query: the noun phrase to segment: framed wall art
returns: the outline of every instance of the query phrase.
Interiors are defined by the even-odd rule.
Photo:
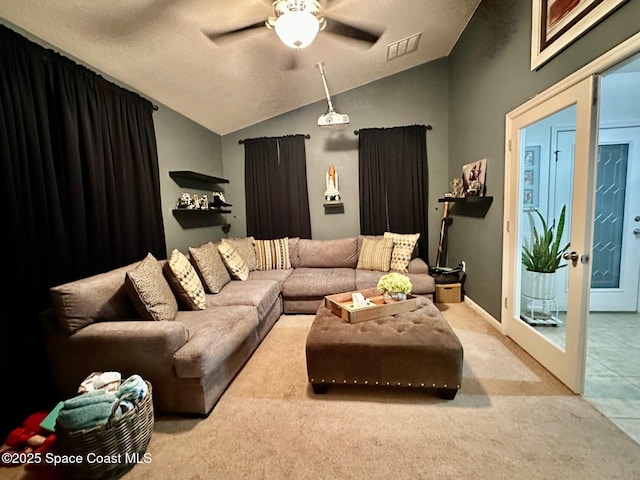
[[[526,146],[521,167],[522,175],[521,179],[523,196],[522,201],[523,208],[527,210],[538,208],[539,204],[539,187],[540,165],[540,158],[541,146]]]
[[[537,69],[552,58],[628,0],[532,0],[532,33],[531,56],[531,70]]]
[[[475,196],[484,196],[486,189],[486,177],[487,159],[482,159],[471,163],[463,165],[462,172],[462,197]]]

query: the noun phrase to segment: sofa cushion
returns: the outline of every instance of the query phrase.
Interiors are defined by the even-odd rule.
[[[286,236],[285,238],[269,240],[255,240],[255,247],[256,269],[261,271],[277,269],[290,269],[291,265],[289,256],[288,239]]]
[[[391,260],[390,270],[398,272],[405,273],[408,271],[408,266],[420,235],[420,233],[412,234],[401,234],[389,232],[385,232],[383,237],[392,239],[394,244]]]
[[[232,246],[234,249],[242,259],[249,271],[255,270],[257,265],[255,247],[255,240],[253,236],[237,238],[222,238],[220,243],[226,243]]]
[[[208,306],[225,306],[242,305],[253,306],[257,308],[260,320],[267,314],[280,295],[280,284],[273,280],[249,280],[243,281],[232,281],[228,284],[216,295],[207,295]]]
[[[382,276],[386,274],[385,272],[370,270],[358,269],[355,274],[356,290],[359,290],[373,288],[377,288],[378,281]]]
[[[223,261],[216,245],[209,241],[208,243],[196,248],[189,246],[189,253],[192,261],[196,269],[206,288],[207,292],[212,293],[218,293],[224,285],[231,281],[231,277],[228,270]]]
[[[176,374],[182,378],[200,378],[226,365],[224,361],[248,338],[252,335],[257,335],[255,331],[258,325],[258,315],[255,307],[243,306],[232,306],[230,307],[210,307],[203,311],[184,312],[178,312],[177,320],[184,323],[189,333],[189,341],[173,355]]]
[[[412,294],[433,294],[435,291],[435,279],[431,276],[427,274],[406,273],[405,275],[409,278],[412,284]]]
[[[289,255],[291,266],[292,268],[296,268],[300,266],[299,263],[299,248],[298,248],[300,237],[288,237],[288,243]]]
[[[231,277],[240,280],[247,280],[249,272],[249,270],[242,258],[238,253],[229,243],[222,242],[218,245],[218,249],[221,255],[223,261],[228,270],[231,275]]]
[[[412,294],[418,295],[431,294],[435,292],[435,279],[429,275],[412,273],[405,273],[412,283]],[[385,274],[384,272],[369,270],[356,270],[355,277],[357,291],[358,290],[373,288],[377,287],[378,280]]]
[[[362,247],[359,254],[357,267],[358,269],[375,270],[383,272],[389,272],[391,259],[393,248],[393,240],[390,238],[383,238],[377,239],[363,238]]]
[[[280,289],[282,289],[282,284],[290,275],[294,270],[292,269],[279,269],[275,270],[267,270],[265,271],[255,270],[249,273],[249,280],[272,280],[276,281],[280,285]]]
[[[188,310],[201,310],[206,308],[206,301],[204,288],[200,278],[194,267],[183,253],[176,249],[173,249],[168,260],[164,265],[163,270],[171,288],[181,305]]]
[[[139,319],[140,315],[137,312],[126,291],[124,284],[126,272],[136,266],[139,262],[88,277],[63,284],[50,289],[50,293],[53,307],[59,327],[67,334],[71,334],[94,322],[128,319]]]
[[[340,268],[356,268],[358,259],[357,241],[357,237],[348,237],[348,238],[329,240],[318,240],[300,239],[298,243],[299,259],[299,267]]]
[[[177,301],[166,279],[163,274],[161,265],[152,254],[148,253],[146,257],[134,268],[126,272],[125,281],[125,287],[129,296],[140,316],[146,320],[167,321],[174,320],[178,309]]]
[[[352,268],[312,268],[300,267],[293,272],[284,282],[282,288],[283,297],[294,298],[320,298],[327,295],[355,290],[355,274],[356,270]]]

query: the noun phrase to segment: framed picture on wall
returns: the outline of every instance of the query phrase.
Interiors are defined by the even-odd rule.
[[[526,146],[524,152],[521,168],[522,173],[521,180],[523,196],[522,202],[524,209],[533,209],[539,207],[539,186],[540,164],[540,157],[541,147],[537,145],[535,146]]]
[[[606,17],[627,0],[532,0],[532,33],[531,56],[531,71],[540,67]]]
[[[482,159],[471,163],[463,165],[462,174],[462,197],[475,196],[484,196],[486,189],[486,179],[487,159]]]

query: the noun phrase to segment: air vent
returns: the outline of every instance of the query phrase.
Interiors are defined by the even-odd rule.
[[[387,47],[387,61],[397,58],[417,50],[421,36],[421,33],[418,33],[411,36],[390,44]]]

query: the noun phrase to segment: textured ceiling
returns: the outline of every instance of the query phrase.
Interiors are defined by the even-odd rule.
[[[384,28],[383,36],[372,46],[321,31],[312,45],[301,51],[292,50],[282,44],[273,31],[263,28],[240,35],[225,43],[211,41],[203,32],[237,28],[262,21],[272,14],[271,1],[265,0],[0,0],[0,17],[98,71],[177,111],[214,132],[223,135],[323,99],[325,95],[319,71],[314,65],[322,60],[331,95],[337,94],[449,54],[481,0],[322,0],[323,10],[329,17],[360,27]],[[390,61],[386,60],[387,44],[417,33],[422,35],[417,51]]]

